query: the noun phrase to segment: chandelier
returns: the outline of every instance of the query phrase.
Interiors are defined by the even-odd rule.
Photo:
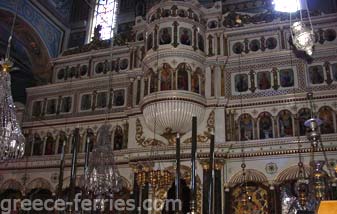
[[[23,135],[20,127],[16,117],[15,107],[11,91],[11,79],[9,73],[12,69],[13,65],[14,64],[10,58],[10,53],[12,36],[14,31],[14,27],[17,16],[17,12],[16,11],[12,24],[10,36],[8,40],[8,44],[6,54],[4,59],[0,60],[0,116],[1,120],[0,131],[0,161],[5,161],[13,159],[21,158],[24,154],[25,139]]]
[[[273,2],[275,6],[275,11],[284,12],[290,13],[290,22],[291,36],[293,44],[298,50],[303,51],[310,56],[312,55],[315,38],[314,34],[311,20],[310,16],[310,12],[306,1],[294,0],[274,0]],[[291,25],[291,13],[296,12],[299,11],[300,16],[300,20],[295,22]],[[308,15],[308,20],[310,25],[310,29],[307,27],[303,20],[302,11],[302,9],[306,9],[307,17]]]
[[[0,160],[3,161],[20,158],[23,156],[24,152],[25,139],[23,135],[20,127],[17,121],[14,102],[12,97],[11,90],[11,79],[9,73],[13,62],[7,59],[0,62],[2,69],[0,72],[0,108],[1,125],[0,128]]]
[[[306,27],[306,26],[302,19],[301,21],[298,21],[292,24],[291,28],[292,34],[292,39],[293,43],[297,49],[305,52],[309,55],[311,56],[313,52],[314,40],[314,33],[311,27],[311,30]],[[309,16],[309,11],[308,14]]]
[[[111,145],[110,138],[110,125],[104,124],[99,130],[98,141],[94,147],[91,155],[87,172],[85,176],[86,183],[85,186],[87,193],[95,196],[106,197],[110,197],[112,194],[117,193],[122,190],[122,180],[116,165],[114,156]]]

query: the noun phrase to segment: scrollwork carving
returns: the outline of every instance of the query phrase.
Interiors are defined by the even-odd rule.
[[[137,143],[142,146],[144,147],[151,146],[161,146],[165,144],[161,141],[154,139],[147,138],[142,135],[144,134],[142,125],[139,119],[137,117],[136,124],[136,133],[135,138]]]
[[[207,122],[207,131],[203,131],[205,132],[201,135],[197,135],[197,141],[201,143],[206,143],[209,139],[212,132],[214,131],[215,127],[215,113],[216,112],[212,111],[209,116]],[[183,142],[185,144],[192,143],[192,139],[190,137]]]

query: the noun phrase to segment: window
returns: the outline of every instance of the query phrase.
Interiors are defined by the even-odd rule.
[[[97,25],[101,25],[101,32],[100,30],[101,35],[101,39],[105,40],[113,37],[113,32],[110,30],[115,28],[117,10],[118,0],[98,0],[96,1],[95,14],[93,20],[92,30],[91,31],[93,37],[94,29]]]

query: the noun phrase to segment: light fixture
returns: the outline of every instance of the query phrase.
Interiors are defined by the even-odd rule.
[[[274,9],[276,10],[274,11],[285,12],[289,12],[289,13],[298,11],[301,7],[300,0],[274,0],[273,3],[275,5]]]
[[[119,192],[122,188],[122,181],[115,162],[115,158],[112,149],[110,139],[110,125],[104,124],[99,130],[99,134],[97,144],[95,144],[90,159],[86,176],[85,174],[86,183],[85,188],[86,186],[87,193],[100,198],[109,197],[113,194]]]
[[[311,171],[309,179],[312,189],[312,194],[311,198],[313,198],[316,205],[319,205],[320,201],[325,200],[329,200],[328,188],[329,190],[333,184],[335,180],[335,176],[330,166],[329,166],[327,157],[321,137],[321,133],[320,132],[319,127],[323,122],[315,116],[314,112],[313,97],[313,93],[307,93],[307,99],[309,100],[311,111],[311,118],[305,122],[305,126],[308,128],[307,137],[310,143],[311,143],[312,151],[310,166],[311,166]],[[324,157],[324,161],[322,160],[314,160],[314,155],[318,150],[319,146],[322,151]],[[330,174],[327,173],[323,168],[326,163]]]
[[[0,129],[0,161],[5,161],[14,159],[21,158],[24,154],[25,139],[22,133],[22,131],[17,120],[16,115],[15,107],[11,91],[11,79],[9,73],[12,69],[13,65],[14,64],[10,58],[10,54],[11,44],[15,24],[17,16],[17,9],[13,19],[13,21],[10,36],[8,40],[8,44],[6,54],[4,59],[0,60],[0,116],[1,120]]]
[[[273,2],[275,11],[284,12],[290,13],[290,21],[291,35],[293,44],[298,50],[306,52],[309,56],[311,56],[313,52],[314,41],[315,41],[313,29],[311,21],[310,14],[306,0],[274,0]],[[295,22],[292,25],[291,20],[291,13],[299,11],[300,16],[300,20]],[[302,11],[302,9],[306,9],[306,13],[308,17],[308,20],[310,24],[310,29],[306,26],[303,20]]]
[[[306,27],[305,23],[301,20],[301,21],[294,22],[291,27],[292,35],[292,39],[293,43],[298,50],[304,51],[309,55],[311,56],[313,52],[314,41],[315,41],[314,37],[314,33],[311,27],[311,30]]]

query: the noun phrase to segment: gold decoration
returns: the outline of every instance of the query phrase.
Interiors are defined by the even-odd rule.
[[[214,168],[216,170],[221,170],[223,167],[225,163],[223,159],[215,159]],[[204,171],[205,170],[209,170],[210,168],[209,160],[207,159],[202,159],[204,160],[200,160],[200,163]]]
[[[159,146],[164,145],[164,143],[158,140],[154,139],[147,138],[147,140],[143,135],[143,128],[141,123],[139,119],[137,117],[136,124],[136,134],[135,138],[137,143],[142,146],[144,147],[151,146]]]
[[[197,181],[197,188],[196,192],[197,196],[197,214],[201,214],[202,212],[202,191],[201,186],[202,186],[200,178],[197,175],[196,183]],[[180,175],[181,173],[181,179],[184,179],[188,185],[189,184],[191,183],[191,168],[186,166],[182,165]],[[172,175],[172,183],[175,176],[176,170],[174,166],[172,166],[165,169],[167,171]],[[160,197],[156,197],[162,194],[160,192],[164,190],[162,189],[156,189],[155,192],[156,199]],[[169,190],[170,186],[169,186],[163,189],[167,192]],[[167,193],[165,197],[166,198],[161,198],[159,199],[165,200],[167,197]]]
[[[216,112],[212,111],[209,116],[207,122],[207,131],[203,131],[205,132],[201,135],[197,135],[197,141],[202,143],[206,143],[210,138],[211,133],[214,131],[215,125],[215,113]],[[192,143],[192,138],[188,138],[182,143],[187,144]]]
[[[160,199],[156,202],[159,204],[155,205],[161,208],[161,210],[155,210],[155,214],[161,214],[165,204],[164,205],[165,200],[167,197],[167,193],[168,189],[163,188],[160,188],[156,189],[154,196],[155,199]]]
[[[156,189],[161,188],[169,188],[171,185],[173,181],[173,178],[170,172],[166,170],[156,170],[144,168],[143,170],[136,173],[136,176],[137,184],[142,187],[146,185],[146,184],[150,184],[152,188]]]
[[[13,67],[13,62],[9,59],[8,58],[0,60],[0,64],[2,68],[2,71],[5,72],[10,72],[12,67]]]

